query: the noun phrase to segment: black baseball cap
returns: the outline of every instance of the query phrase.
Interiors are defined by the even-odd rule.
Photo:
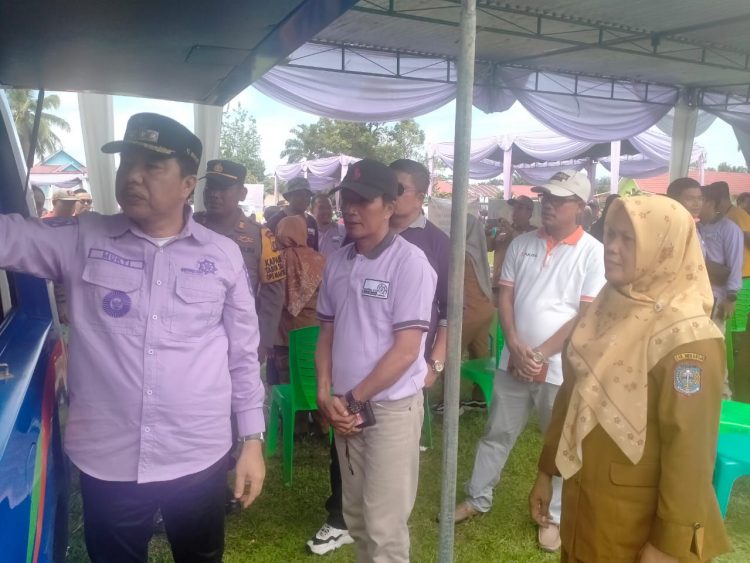
[[[227,188],[237,184],[243,185],[245,181],[247,172],[246,167],[241,164],[228,160],[212,160],[207,163],[207,168],[205,177],[207,186],[218,188]]]
[[[386,195],[395,200],[398,196],[398,181],[395,171],[385,164],[374,160],[364,159],[350,165],[345,177],[339,185],[330,193],[348,188],[367,200],[373,200],[380,196]]]
[[[187,156],[198,164],[202,154],[202,144],[198,137],[177,121],[162,115],[151,113],[139,113],[130,117],[127,124],[124,139],[120,141],[112,141],[102,146],[102,153],[115,153],[120,152],[127,146],[139,147],[162,155],[166,158],[173,157]]]
[[[313,195],[313,191],[311,190],[310,185],[307,179],[303,177],[295,177],[287,182],[286,187],[283,193],[283,197],[288,200],[288,195],[295,192],[301,191],[305,191],[312,195]]]

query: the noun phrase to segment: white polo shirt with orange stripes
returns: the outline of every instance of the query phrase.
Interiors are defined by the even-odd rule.
[[[557,242],[548,237],[543,229],[518,236],[510,244],[502,268],[500,284],[514,288],[514,319],[516,332],[520,340],[533,348],[543,344],[563,325],[578,314],[580,301],[592,302],[605,283],[603,256],[603,245],[579,226],[571,235],[561,241]],[[549,367],[546,382],[558,385],[562,385],[561,353],[549,357]],[[510,354],[506,346],[501,355],[500,369],[507,370]]]

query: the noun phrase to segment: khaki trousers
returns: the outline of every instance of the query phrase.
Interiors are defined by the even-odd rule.
[[[419,470],[419,445],[423,415],[423,394],[419,392],[413,396],[398,400],[372,403],[376,423],[355,436],[346,437],[336,434],[335,439],[340,463],[343,486],[343,513],[348,529],[356,544],[358,562],[392,563],[409,562],[410,543],[408,521],[416,499]]]

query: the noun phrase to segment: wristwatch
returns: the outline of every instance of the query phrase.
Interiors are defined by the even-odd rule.
[[[365,402],[356,400],[353,396],[352,390],[345,394],[345,399],[347,403],[347,408],[352,414],[356,414],[362,411],[365,407]]]
[[[259,442],[264,443],[264,432],[258,432],[244,436],[238,437],[238,442],[244,443],[249,441],[256,440],[261,441]]]
[[[445,366],[444,362],[439,360],[431,360],[430,359],[429,364],[432,370],[438,375],[442,375],[443,371],[444,373]]]
[[[534,349],[533,351],[532,349],[532,358],[534,362],[539,364],[546,363],[547,359],[546,358],[538,349]]]

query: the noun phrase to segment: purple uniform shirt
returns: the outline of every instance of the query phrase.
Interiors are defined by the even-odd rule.
[[[263,391],[257,358],[258,326],[253,299],[240,250],[233,241],[196,224],[187,210],[184,230],[161,248],[123,215],[105,216],[96,214],[42,221],[14,215],[0,215],[0,267],[28,273],[64,284],[68,299],[70,322],[69,373],[70,409],[65,438],[67,455],[84,472],[102,480],[148,482],[169,480],[201,471],[217,462],[231,447],[230,410],[236,413],[240,435],[263,431]]]
[[[715,301],[717,304],[725,300],[727,292],[737,293],[742,288],[742,274],[744,254],[744,236],[742,230],[733,222],[725,217],[723,217],[714,223],[698,223],[698,230],[703,241],[706,259],[723,264],[731,270],[726,286],[711,285]]]
[[[357,253],[355,244],[349,244],[328,257],[318,298],[317,312],[320,322],[332,322],[334,326],[332,354],[332,380],[335,394],[344,395],[369,375],[380,360],[394,344],[394,332],[410,328],[429,329],[432,303],[436,285],[436,274],[422,251],[399,236],[390,232],[385,239],[367,255]],[[371,400],[380,401],[397,400],[414,395],[422,389],[427,370],[424,354],[425,336],[422,336],[418,358],[393,385],[374,396]]]
[[[319,239],[319,252],[326,258],[341,247],[346,237],[345,226],[337,223],[332,223],[325,228],[318,227]]]

